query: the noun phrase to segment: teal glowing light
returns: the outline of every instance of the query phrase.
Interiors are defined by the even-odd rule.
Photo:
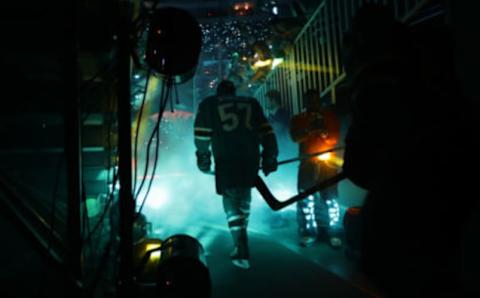
[[[89,218],[97,216],[100,212],[100,207],[98,201],[96,197],[87,197],[85,204],[86,204],[87,214]]]

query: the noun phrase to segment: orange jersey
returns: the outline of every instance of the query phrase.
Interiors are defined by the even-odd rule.
[[[323,109],[318,112],[304,112],[293,117],[290,124],[290,134],[293,141],[299,143],[300,147],[300,153],[301,155],[314,153],[334,148],[338,141],[340,132],[340,123],[334,112],[327,109]]]

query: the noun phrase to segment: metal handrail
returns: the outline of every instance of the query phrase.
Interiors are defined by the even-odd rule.
[[[36,241],[46,254],[58,264],[63,264],[65,260],[63,256],[66,250],[65,245],[60,236],[55,232],[47,221],[31,206],[25,200],[1,175],[0,177],[0,204],[4,205],[6,211],[9,211],[13,214],[15,219],[19,221],[31,237],[36,240]]]
[[[285,108],[292,114],[298,113],[303,105],[302,96],[307,90],[312,88],[320,90],[320,96],[330,96],[335,103],[336,99],[336,87],[343,82],[346,77],[340,53],[342,45],[343,34],[350,29],[352,19],[358,9],[366,2],[382,3],[391,7],[396,19],[403,22],[407,22],[419,12],[430,0],[323,0],[311,15],[305,25],[298,33],[292,45],[292,49],[285,58],[283,64],[271,71],[266,77],[265,81],[255,92],[255,96],[264,107],[266,103],[265,93],[270,89],[278,89],[282,95],[282,102]]]

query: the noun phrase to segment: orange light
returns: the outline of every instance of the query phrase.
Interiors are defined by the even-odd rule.
[[[342,167],[344,162],[343,158],[339,157],[334,154],[329,152],[330,153],[325,153],[321,155],[317,156],[317,159],[333,167]]]
[[[344,162],[343,158],[341,158],[337,156],[333,158],[332,159],[333,164],[334,164],[338,167],[342,167]]]
[[[326,161],[330,159],[331,159],[332,155],[329,151],[328,153],[326,153],[322,154],[317,157],[319,160]]]
[[[240,5],[236,4],[235,3],[234,10],[238,11],[240,9]]]

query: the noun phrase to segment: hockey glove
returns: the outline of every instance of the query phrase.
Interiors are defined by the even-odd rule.
[[[208,172],[210,171],[211,163],[211,154],[209,151],[205,152],[202,152],[196,151],[197,161],[197,166],[201,172]]]
[[[263,159],[262,160],[262,170],[265,176],[267,176],[272,172],[276,171],[278,166],[276,158],[265,158]]]

